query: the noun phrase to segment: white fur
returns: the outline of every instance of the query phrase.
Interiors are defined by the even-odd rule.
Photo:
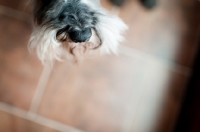
[[[62,44],[57,41],[55,37],[56,37],[56,30],[52,29],[48,29],[45,27],[37,27],[32,34],[30,39],[29,46],[29,50],[36,49],[36,52],[39,58],[42,62],[43,64],[47,62],[51,62],[55,60],[55,59],[60,61],[62,60],[61,57],[63,53],[64,50]]]
[[[127,28],[127,27],[123,22],[122,20],[115,16],[109,14],[105,12],[106,14],[102,16],[100,16],[100,21],[97,27],[101,33],[102,40],[103,42],[101,48],[100,46],[100,51],[104,53],[114,53],[116,54],[118,50],[118,46],[120,42],[122,42],[124,38],[123,37],[121,33],[123,33]]]

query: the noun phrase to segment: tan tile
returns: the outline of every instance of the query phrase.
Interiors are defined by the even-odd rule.
[[[42,67],[36,56],[30,54],[27,49],[27,45],[28,41],[31,31],[31,25],[2,15],[0,17],[0,33],[1,37],[0,42],[0,64],[1,62],[0,69],[0,101],[2,101],[13,105],[19,107],[23,108],[28,110],[34,94],[40,76],[42,71]]]
[[[195,57],[197,43],[195,43],[197,38],[197,33],[199,24],[199,10],[200,5],[198,1],[192,0],[191,1],[192,2],[174,1],[160,0],[157,7],[152,10],[147,10],[138,3],[138,1],[128,1],[125,6],[121,9],[121,13],[120,15],[123,20],[128,24],[129,28],[126,34],[126,40],[124,44],[155,56],[167,61],[177,63],[186,66],[191,67],[193,63],[194,55]],[[198,15],[193,15],[197,13]],[[186,0],[184,1],[188,1],[190,0]]]
[[[150,61],[143,61],[123,56],[117,56],[107,55],[109,56],[96,57],[86,60],[78,65],[69,64],[69,62],[56,64],[51,76],[38,113],[49,118],[57,120],[66,124],[85,131],[92,132],[96,131],[101,132],[129,132],[132,128],[141,132],[145,132],[145,130],[153,129],[157,119],[156,113],[159,112],[161,106],[164,101],[164,96],[169,86],[167,85],[170,81],[169,77],[174,74],[178,74],[158,62]]]
[[[143,67],[142,62],[137,60],[132,62],[130,58],[123,57],[120,59],[117,58],[119,57],[109,56],[88,60],[78,65],[79,66],[75,65],[66,63],[60,63],[56,65],[51,77],[39,111],[40,114],[73,126],[83,130],[94,132],[95,131],[104,131],[115,132],[120,131],[121,127],[121,122],[123,115],[124,107],[130,95],[126,95],[127,92],[134,91],[138,91],[138,89],[134,87],[135,83],[131,80],[139,80],[142,78],[137,78],[142,70],[138,67]]]
[[[1,116],[0,123],[0,131],[3,132],[58,132],[58,131],[53,129],[36,123],[19,117],[14,115],[9,114],[0,110],[0,118]]]
[[[1,0],[0,3],[1,6],[9,7],[9,8],[24,12],[29,13],[29,15],[32,11],[32,6],[30,2],[30,0],[16,0],[18,1],[12,0]]]

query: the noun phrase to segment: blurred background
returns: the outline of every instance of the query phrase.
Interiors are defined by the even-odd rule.
[[[200,12],[200,2],[197,0],[159,0],[155,3],[148,3],[148,0],[126,0],[121,7],[116,7],[108,0],[101,0],[102,5],[108,10],[113,11],[119,15],[130,28],[125,34],[125,40],[120,47],[120,51],[119,55],[110,55],[94,56],[86,59],[78,65],[68,62],[56,62],[53,67],[43,67],[35,54],[30,54],[27,49],[27,45],[33,26],[31,12],[32,5],[28,4],[28,0],[0,0],[0,132],[79,132],[83,131],[90,132],[169,132],[178,131],[200,132],[200,98],[198,72],[198,59]]]

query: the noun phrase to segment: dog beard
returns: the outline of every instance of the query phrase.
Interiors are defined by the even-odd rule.
[[[65,57],[69,58],[69,57],[73,56],[75,57],[77,53],[83,53],[86,51],[97,49],[102,53],[117,53],[119,44],[123,39],[122,33],[128,28],[121,19],[111,14],[101,7],[99,0],[34,0],[34,12],[35,28],[31,36],[29,44],[29,50],[35,49],[38,56],[42,63],[51,62],[55,60],[62,61]],[[76,50],[78,52],[73,52]]]

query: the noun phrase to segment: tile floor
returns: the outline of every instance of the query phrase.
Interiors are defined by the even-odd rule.
[[[111,55],[96,56],[86,59],[81,63],[77,65],[69,62],[56,62],[53,67],[43,67],[35,54],[30,54],[27,49],[28,40],[32,30],[31,15],[31,6],[26,6],[27,1],[23,0],[16,1],[10,0],[0,0],[0,105],[0,132],[54,132],[58,131],[69,132],[77,132],[81,131],[92,132],[169,132],[173,130],[173,126],[176,120],[190,73],[197,47],[198,31],[200,20],[200,2],[193,0],[176,0],[172,1],[164,0],[159,0],[157,7],[152,10],[147,10],[136,0],[128,0],[120,10],[119,15],[127,24],[130,27],[125,36],[126,40],[120,48],[119,56]],[[113,6],[106,0],[102,0],[103,6],[109,10],[113,10]]]

